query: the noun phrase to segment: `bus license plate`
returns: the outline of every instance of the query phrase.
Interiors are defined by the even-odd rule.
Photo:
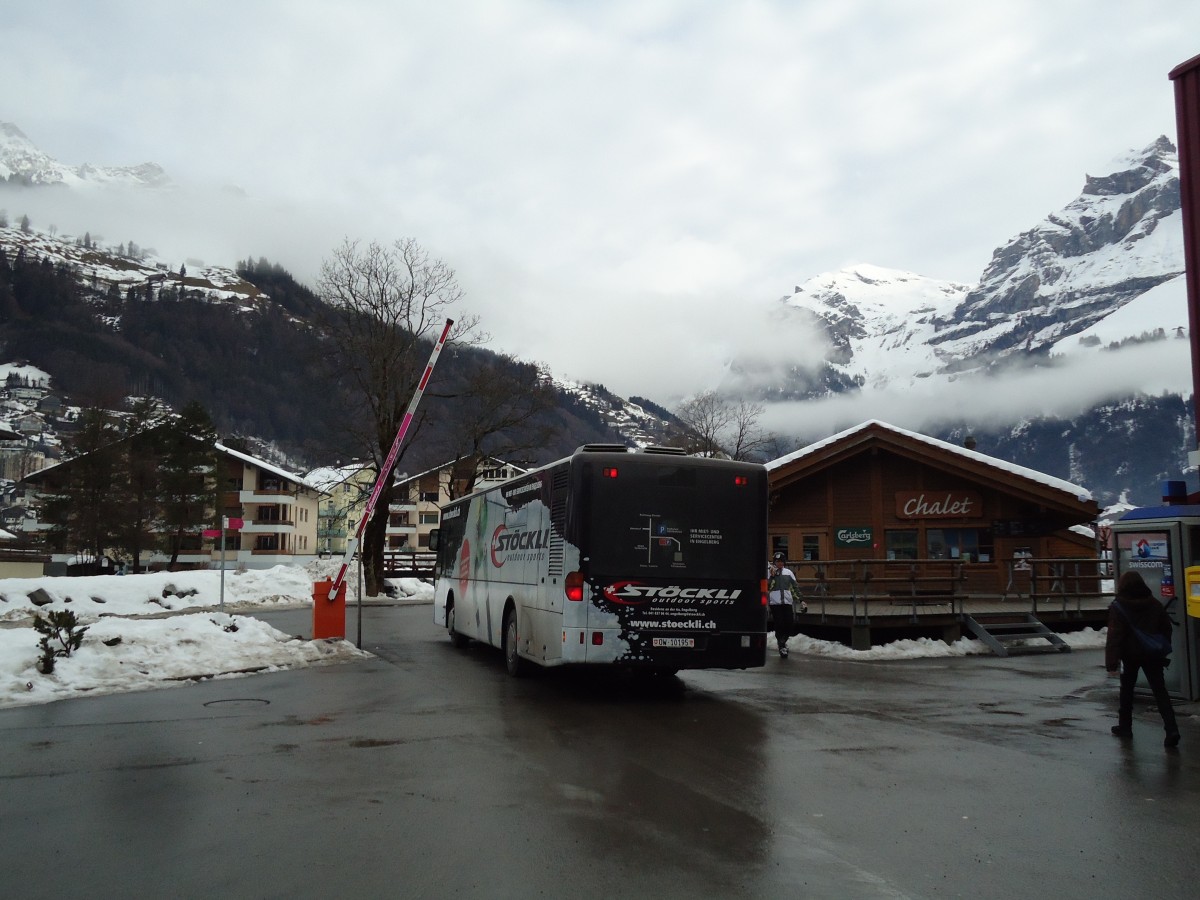
[[[665,637],[657,637],[652,639],[652,646],[657,647],[684,648],[694,648],[694,638]]]

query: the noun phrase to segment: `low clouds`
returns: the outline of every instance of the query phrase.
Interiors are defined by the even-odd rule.
[[[832,434],[869,419],[879,419],[901,427],[930,432],[962,422],[978,428],[1002,425],[1043,416],[1070,418],[1097,404],[1139,393],[1157,395],[1167,392],[1186,394],[1191,392],[1190,342],[1186,340],[1170,338],[1163,341],[1052,358],[1048,363],[1034,367],[1010,369],[1000,378],[973,373],[950,380],[939,376],[878,390],[795,404],[774,404],[765,412],[763,426],[778,433],[810,440]]]

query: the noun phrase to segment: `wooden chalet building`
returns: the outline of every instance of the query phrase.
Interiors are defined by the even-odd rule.
[[[1035,570],[1034,562],[1050,560],[1096,560],[1097,550],[1091,526],[1100,510],[1088,491],[1070,483],[981,453],[873,420],[768,463],[770,491],[769,530],[772,552],[783,550],[805,593],[906,597],[940,595],[1002,597],[1027,590],[1019,575]],[[1097,569],[1092,565],[1080,590],[1098,591]]]

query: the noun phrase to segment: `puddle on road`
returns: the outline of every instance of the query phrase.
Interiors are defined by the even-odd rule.
[[[220,706],[225,707],[248,707],[266,705],[270,704],[270,700],[251,698],[231,698],[209,701],[204,703],[203,706],[208,707]]]

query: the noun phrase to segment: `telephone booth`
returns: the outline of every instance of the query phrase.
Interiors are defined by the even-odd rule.
[[[1186,700],[1200,700],[1200,505],[1185,504],[1138,508],[1128,512],[1112,526],[1116,577],[1129,570],[1136,570],[1165,607],[1174,625],[1171,664],[1165,671],[1166,685],[1172,696]]]

